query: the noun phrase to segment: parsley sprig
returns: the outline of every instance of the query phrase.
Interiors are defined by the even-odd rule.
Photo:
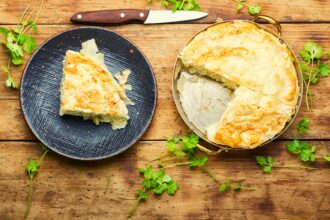
[[[263,172],[266,173],[272,173],[272,169],[275,168],[294,168],[311,169],[316,169],[316,168],[300,165],[281,165],[277,163],[275,163],[274,159],[270,156],[267,157],[263,156],[256,156],[256,160],[257,164],[258,164],[263,167]]]
[[[28,54],[32,54],[35,50],[37,48],[35,38],[30,34],[37,33],[37,23],[41,9],[43,5],[43,0],[42,0],[41,4],[35,18],[32,21],[31,17],[35,10],[32,10],[28,13],[30,7],[30,3],[26,8],[21,16],[17,25],[13,28],[9,29],[4,27],[0,27],[0,34],[2,35],[2,39],[0,39],[0,44],[2,44],[6,50],[8,54],[9,58],[7,65],[1,67],[2,72],[7,76],[6,86],[13,89],[18,89],[18,84],[15,80],[10,73],[10,65],[12,64],[16,66],[23,64],[24,53]]]
[[[161,6],[165,8],[172,8],[172,11],[175,12],[180,10],[195,11],[199,11],[200,9],[200,7],[196,0],[161,0]],[[152,0],[147,0],[148,3],[152,3],[154,1]]]
[[[235,191],[246,190],[250,191],[254,191],[256,189],[252,187],[250,187],[243,185],[243,180],[239,181],[235,181],[235,182],[239,182],[233,185],[231,184],[234,182],[231,178],[227,178],[226,182],[219,185],[219,191],[222,192],[230,191],[230,189],[233,189]]]
[[[132,217],[137,209],[140,202],[148,199],[148,194],[152,192],[157,195],[162,195],[165,191],[169,195],[174,195],[178,189],[179,187],[177,183],[167,174],[165,172],[163,168],[158,170],[153,170],[152,165],[148,165],[148,166],[139,170],[140,173],[144,178],[141,184],[143,188],[136,191],[137,192],[135,204],[134,202],[133,206],[129,209],[128,216],[128,217]]]
[[[305,87],[305,96],[307,109],[310,110],[312,107],[313,100],[312,97],[312,93],[310,88],[311,84],[316,84],[323,78],[328,76],[330,72],[330,66],[326,63],[321,63],[321,59],[326,55],[330,58],[330,53],[324,53],[322,47],[318,44],[312,41],[308,41],[310,42],[305,43],[303,50],[299,53],[301,57],[304,62],[299,62],[300,68],[303,74],[303,79]]]
[[[25,212],[24,218],[27,218],[28,215],[31,207],[32,196],[33,188],[33,181],[35,176],[39,170],[41,164],[45,156],[48,152],[48,150],[45,146],[41,144],[41,149],[42,147],[43,154],[39,160],[38,161],[32,160],[34,159],[29,159],[25,169],[29,177],[29,184],[28,197],[28,201],[27,206]]]
[[[236,0],[237,6],[237,11],[238,13],[242,11],[245,8],[243,7],[247,7],[248,9],[248,13],[253,16],[260,14],[262,10],[262,8],[260,4],[252,5],[248,5],[246,4],[247,0]]]
[[[316,155],[317,150],[317,146],[313,145],[312,147],[308,142],[304,141],[301,141],[296,139],[287,144],[286,146],[289,153],[296,155],[298,155],[300,160],[304,162],[313,162],[318,158],[322,159],[328,162],[330,162],[330,155]]]

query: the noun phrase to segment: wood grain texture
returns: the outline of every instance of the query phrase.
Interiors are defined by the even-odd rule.
[[[220,193],[217,189],[218,185],[214,182],[200,170],[191,170],[186,167],[178,167],[167,170],[181,187],[175,196],[162,195],[161,197],[153,196],[146,202],[140,205],[133,219],[291,219],[330,219],[330,183],[329,178],[330,172],[329,165],[322,162],[314,164],[318,169],[313,171],[286,169],[274,169],[272,174],[262,174],[254,159],[256,155],[272,155],[279,163],[292,164],[299,164],[298,159],[287,153],[284,147],[285,142],[274,142],[271,146],[251,151],[229,152],[216,157],[210,157],[208,167],[216,176],[220,182],[229,177],[236,179],[245,179],[245,184],[255,187],[256,191],[249,191]],[[145,166],[147,160],[154,159],[166,151],[165,142],[158,141],[154,142],[149,141],[139,143],[118,157],[107,160],[88,163],[79,162],[66,159],[51,152],[45,157],[34,183],[33,201],[29,219],[126,219],[127,211],[134,201],[119,200],[118,196],[132,198],[141,180],[137,172],[139,167]],[[37,143],[17,142],[0,142],[0,196],[0,219],[5,220],[22,218],[26,204],[28,178],[23,170],[29,157],[37,159],[41,154]],[[319,153],[323,154],[330,151],[330,142],[312,142],[320,147]],[[107,194],[103,193],[108,175],[112,178]]]
[[[158,87],[158,103],[155,116],[151,126],[143,138],[143,140],[158,140],[174,134],[183,134],[187,132],[187,128],[177,112],[172,98],[171,85],[172,69],[177,56],[180,50],[188,39],[207,25],[203,24],[189,25],[191,26],[179,25],[171,25],[149,26],[133,25],[108,28],[123,35],[135,43],[146,55],[150,61],[156,76]],[[294,125],[301,117],[306,116],[310,119],[312,128],[308,133],[300,138],[315,139],[330,139],[330,110],[329,106],[330,90],[330,83],[329,78],[325,78],[317,85],[311,87],[314,95],[314,110],[310,112],[307,111],[304,102]],[[8,109],[5,114],[0,114],[0,121],[4,126],[0,126],[0,139],[5,140],[34,140],[24,121],[20,110],[18,93],[7,88],[1,83],[0,86],[0,105]],[[297,54],[305,42],[311,39],[319,43],[325,48],[330,49],[330,44],[328,37],[330,34],[330,24],[315,24],[311,25],[303,24],[283,24],[283,34],[284,38]],[[39,33],[36,37],[39,44],[58,32],[74,27],[73,25],[41,25]],[[281,138],[289,139],[297,137],[296,129],[293,125],[288,131],[283,134]],[[24,67],[19,68],[12,68],[12,74],[16,79],[20,79]],[[3,64],[7,61],[7,55],[0,49],[0,63]],[[5,81],[5,76],[0,74],[0,83]]]
[[[147,4],[147,0],[130,0],[120,1],[98,0],[96,5],[95,1],[77,0],[73,1],[53,0],[46,1],[43,9],[40,15],[40,23],[48,24],[51,23],[62,24],[69,23],[70,18],[75,12],[97,10],[134,8],[135,9],[161,9],[160,2],[155,0],[153,4]],[[248,0],[249,5],[260,3],[263,9],[262,13],[271,16],[282,22],[329,22],[330,6],[329,0],[306,0],[284,1],[260,0]],[[227,20],[237,18],[247,18],[251,17],[247,13],[245,8],[242,13],[236,13],[236,0],[199,0],[201,10],[210,14],[207,18],[190,22],[191,23],[207,23],[214,22],[216,18],[221,18]],[[18,22],[18,18],[28,4],[28,1],[36,10],[42,0],[33,0],[29,1],[17,0],[2,0],[0,3],[0,24],[15,24]]]

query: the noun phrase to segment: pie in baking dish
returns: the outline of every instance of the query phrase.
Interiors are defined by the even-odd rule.
[[[252,23],[244,21],[233,21],[214,25],[198,34],[186,45],[179,55],[181,62],[190,73],[205,76],[217,81],[223,86],[234,90],[233,98],[229,102],[219,121],[215,121],[206,128],[207,138],[215,143],[237,148],[254,148],[272,138],[282,130],[295,111],[299,93],[297,74],[293,63],[292,54],[280,40],[271,34],[259,28]],[[181,103],[182,92],[179,91]]]
[[[82,50],[79,52],[68,50],[65,57],[63,70],[63,74],[61,86],[61,92],[60,115],[68,115],[81,116],[85,119],[92,119],[96,125],[102,122],[107,122],[112,124],[113,129],[117,129],[125,127],[129,118],[125,101],[129,101],[122,86],[119,85],[108,70],[104,63],[104,56],[99,52],[94,39],[82,43]]]

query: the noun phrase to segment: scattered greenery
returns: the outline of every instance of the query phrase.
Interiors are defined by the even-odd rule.
[[[196,0],[161,0],[161,6],[165,8],[172,8],[172,11],[175,12],[181,10],[193,11],[197,11],[200,10],[200,7]],[[152,3],[154,1],[152,0],[147,0],[148,3]]]
[[[29,184],[28,197],[28,201],[27,206],[25,212],[24,218],[27,218],[28,215],[31,207],[32,196],[33,186],[33,181],[35,176],[39,170],[41,163],[48,152],[48,150],[42,143],[41,145],[41,149],[42,147],[43,154],[39,160],[38,161],[32,160],[34,159],[29,159],[27,164],[26,167],[26,171],[29,177]]]
[[[221,192],[230,191],[232,183],[233,183],[233,180],[231,178],[227,178],[227,181],[225,183],[221,183],[219,186],[219,191]],[[254,191],[255,189],[256,188],[249,187],[242,185],[243,181],[239,181],[239,183],[233,185],[232,188],[235,191],[245,190]]]
[[[325,161],[330,162],[330,155],[316,155],[317,150],[317,146],[310,146],[310,144],[308,142],[302,141],[296,139],[290,142],[286,145],[288,152],[292,154],[299,155],[299,159],[304,162],[313,162],[318,158],[324,159]]]
[[[309,119],[307,117],[303,117],[298,123],[298,125],[296,127],[299,134],[304,134],[308,131],[309,127]]]
[[[248,0],[236,0],[237,6],[236,8],[238,13],[242,11],[245,8],[243,7],[247,7],[248,9],[248,13],[253,16],[260,14],[262,10],[262,8],[260,4],[252,5],[247,5],[246,2]]]
[[[148,162],[153,162],[158,161],[158,170],[153,169],[152,165],[148,165],[144,168],[140,169],[140,173],[144,178],[141,183],[142,189],[137,190],[136,198],[134,198],[135,202],[129,210],[129,217],[133,216],[140,202],[148,199],[148,195],[152,192],[157,195],[160,195],[166,192],[169,195],[174,195],[179,187],[177,183],[165,172],[165,170],[172,167],[181,166],[186,166],[192,169],[200,168],[204,172],[212,179],[215,183],[220,184],[220,183],[212,172],[209,171],[205,166],[209,158],[204,154],[198,154],[197,151],[199,144],[199,139],[197,135],[192,133],[182,137],[171,137],[167,139],[167,145],[168,153]],[[234,191],[245,190],[254,190],[254,189],[242,185],[242,182],[239,182],[233,186]],[[172,164],[164,164],[168,161],[172,161]],[[132,200],[126,198],[120,197],[121,199]]]
[[[316,84],[323,78],[328,76],[330,72],[330,66],[326,63],[321,63],[321,59],[328,53],[324,53],[322,47],[318,44],[312,41],[310,41],[306,43],[305,42],[303,50],[299,53],[301,57],[304,62],[299,62],[299,65],[301,70],[303,74],[303,79],[305,86],[305,96],[307,109],[309,110],[312,108],[312,104],[313,100],[312,97],[312,93],[310,87],[311,84]],[[330,54],[327,55],[330,57]]]
[[[43,0],[42,0],[41,4],[37,13],[35,19],[30,19],[35,10],[31,10],[28,14],[29,7],[30,9],[30,3],[27,7],[20,18],[18,23],[15,27],[11,29],[3,27],[0,27],[0,34],[2,35],[2,39],[0,39],[0,44],[2,44],[6,50],[8,54],[9,58],[7,65],[1,67],[2,71],[7,77],[6,83],[5,83],[7,87],[14,89],[18,89],[18,84],[10,74],[10,65],[12,64],[16,66],[23,64],[24,53],[28,54],[32,54],[35,50],[37,48],[35,38],[30,34],[37,33],[37,23],[40,11],[43,5]]]

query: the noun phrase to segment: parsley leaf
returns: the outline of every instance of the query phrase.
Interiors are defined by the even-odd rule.
[[[296,127],[299,134],[305,134],[309,128],[309,121],[307,117],[302,118],[300,121],[299,121],[297,126]]]
[[[323,50],[321,46],[318,44],[312,41],[308,41],[310,42],[305,43],[304,47],[304,51],[308,52],[310,56],[311,59],[319,59],[321,58],[323,54]]]
[[[253,16],[259,14],[262,10],[262,9],[261,5],[257,4],[258,5],[250,5],[248,8],[248,13]]]
[[[209,158],[205,155],[203,155],[199,158],[194,157],[190,159],[190,162],[189,167],[200,167],[204,166],[208,159]]]
[[[14,78],[12,78],[9,74],[8,77],[6,81],[6,86],[10,88],[17,89],[18,89],[18,85]]]
[[[263,167],[263,172],[266,173],[270,173],[272,172],[273,162],[273,158],[270,156],[267,157],[267,158],[263,156],[256,156],[256,162]]]
[[[0,33],[4,35],[6,38],[9,32],[9,29],[2,27],[0,27]]]
[[[320,64],[318,68],[318,70],[319,74],[323,76],[323,77],[327,77],[329,75],[330,71],[330,66],[327,64]]]

